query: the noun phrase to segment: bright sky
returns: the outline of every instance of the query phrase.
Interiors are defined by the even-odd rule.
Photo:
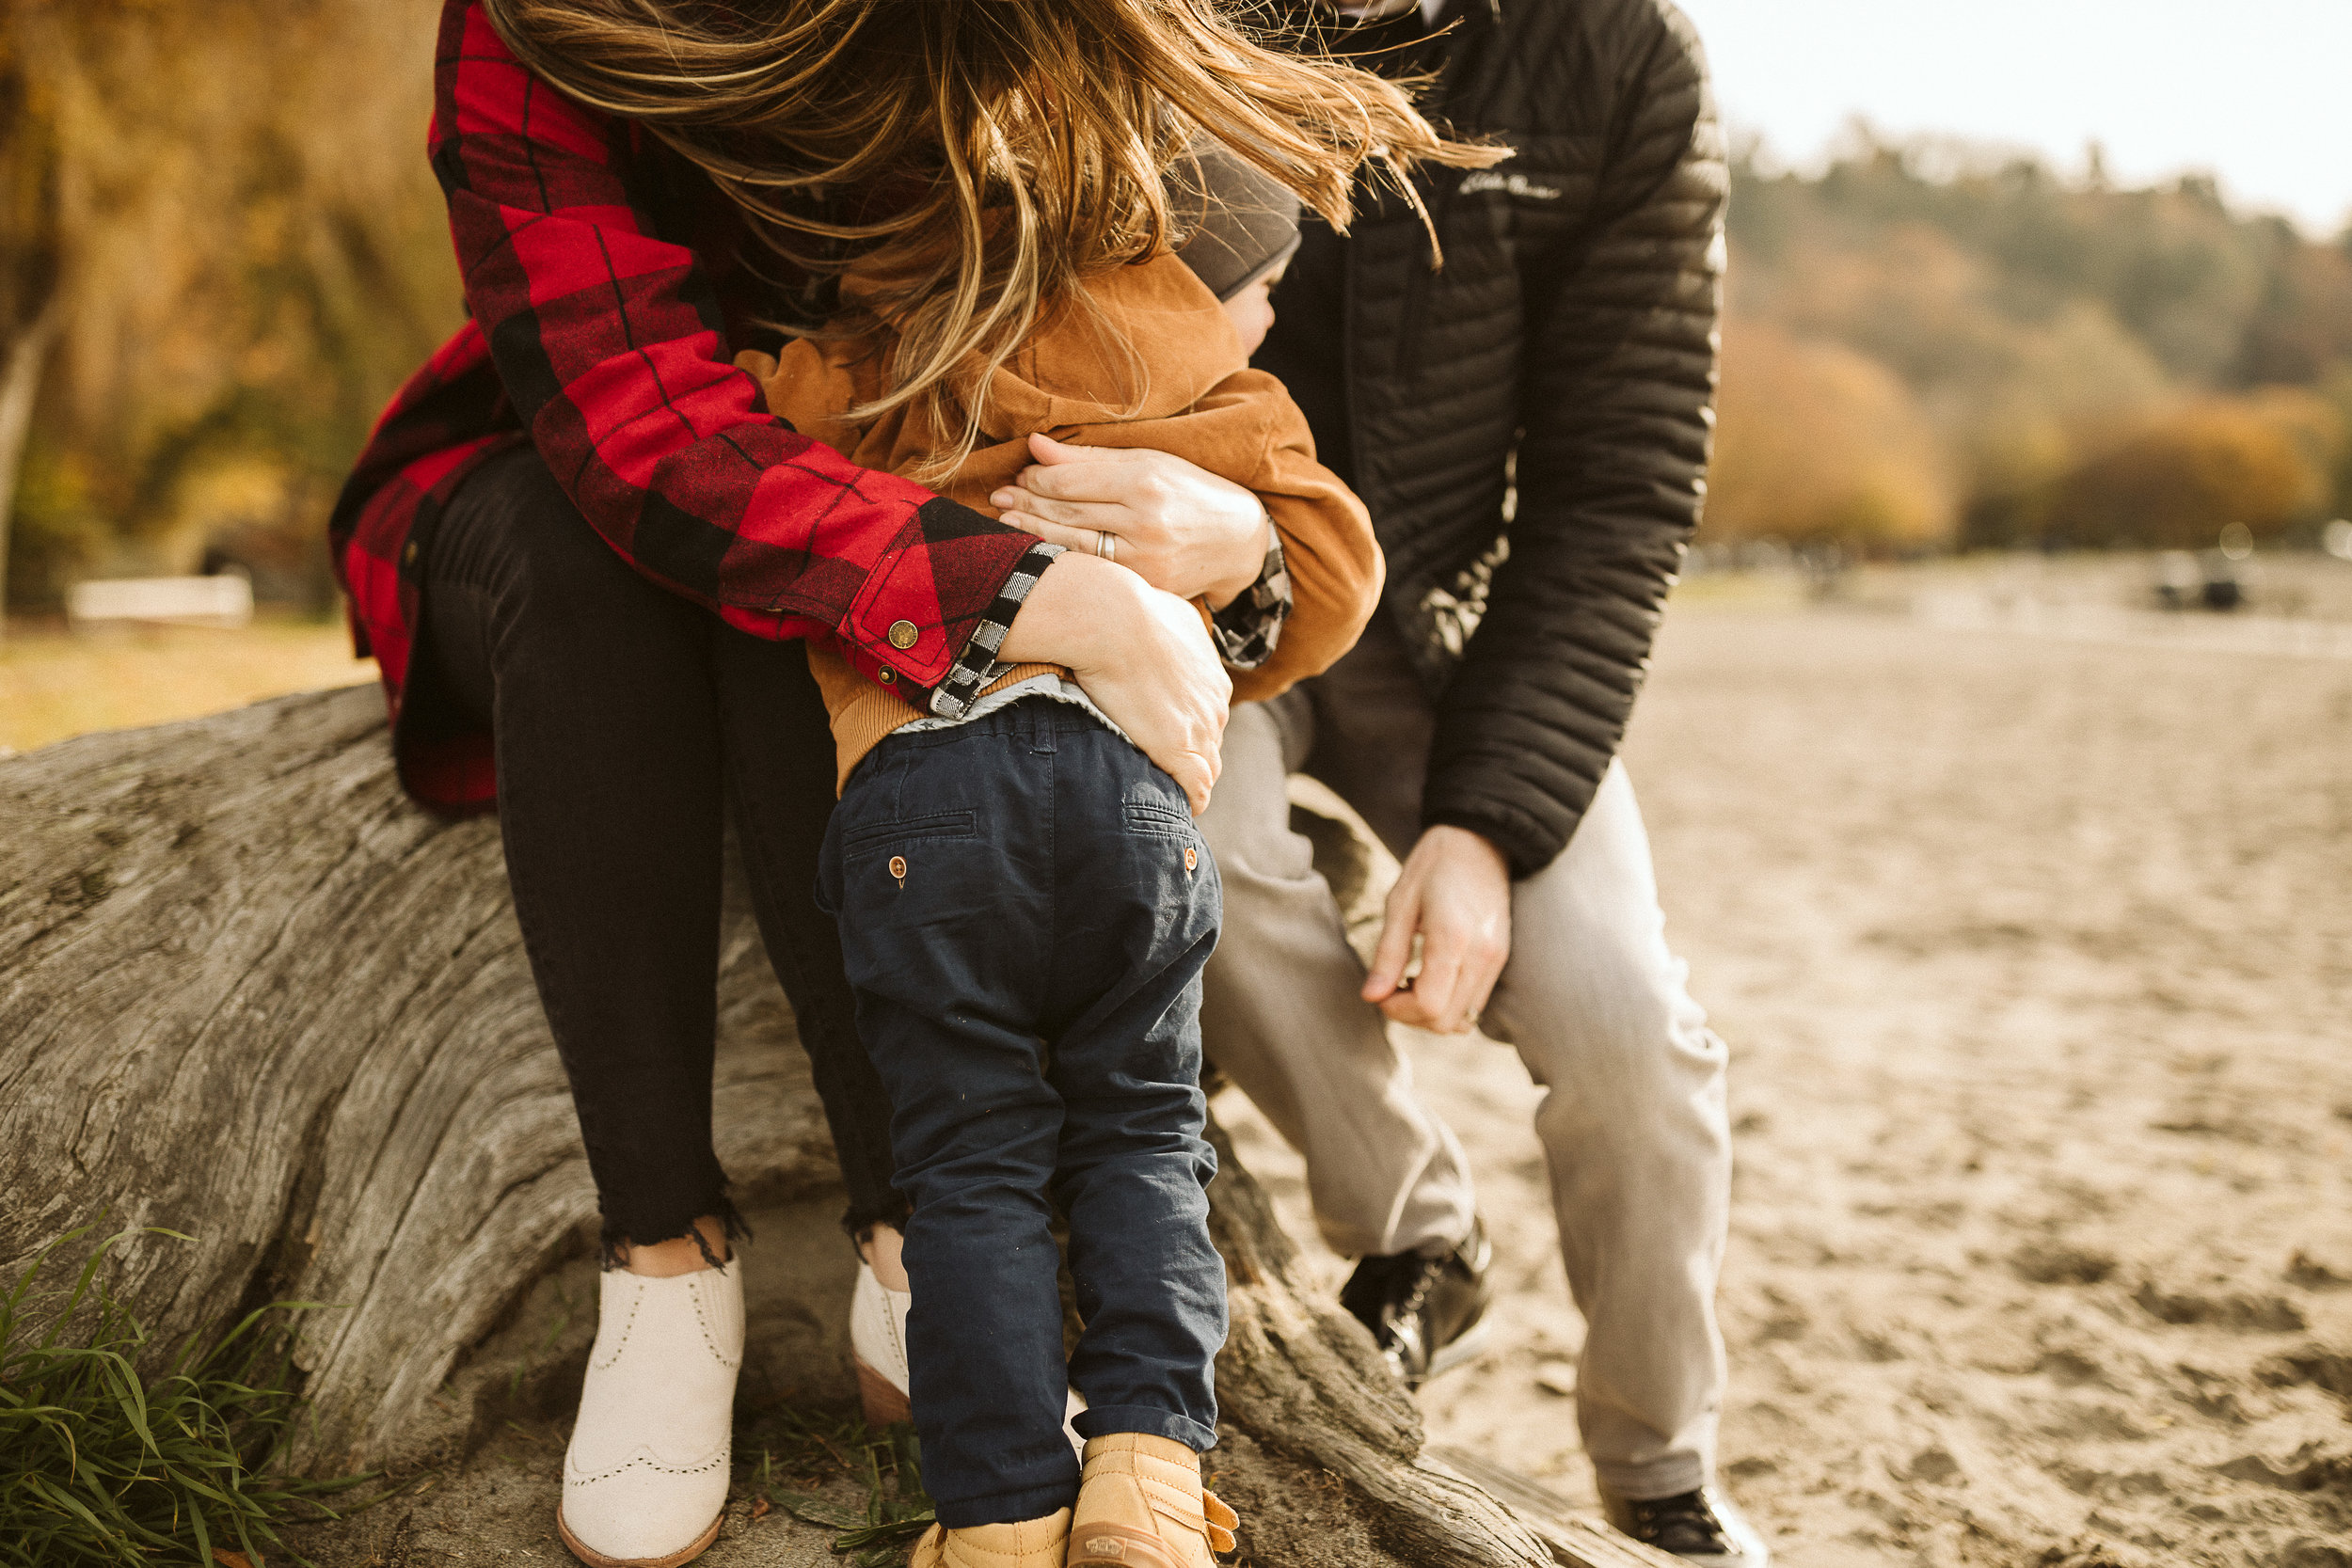
[[[2233,201],[2289,214],[2317,237],[2338,234],[2352,216],[2352,0],[1677,0],[1706,38],[1725,117],[1736,130],[1760,131],[1777,157],[1805,167],[1856,113],[1888,134],[1944,132],[2036,149],[2067,172],[2080,172],[2087,143],[2103,142],[2116,182],[2139,184],[2197,167],[2216,172]]]

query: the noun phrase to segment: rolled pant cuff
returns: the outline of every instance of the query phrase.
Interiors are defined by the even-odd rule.
[[[1076,1416],[1072,1424],[1080,1436],[1090,1439],[1126,1433],[1154,1435],[1179,1442],[1202,1454],[1215,1447],[1217,1440],[1215,1429],[1188,1417],[1150,1406],[1093,1406]]]
[[[1621,1465],[1595,1460],[1596,1478],[1602,1490],[1628,1501],[1646,1501],[1679,1496],[1711,1484],[1711,1466],[1698,1456],[1683,1454],[1638,1465]]]
[[[995,1524],[1010,1524],[1043,1518],[1074,1504],[1077,1487],[1073,1480],[1037,1486],[1019,1491],[949,1502],[935,1502],[935,1518],[945,1528],[962,1529]]]

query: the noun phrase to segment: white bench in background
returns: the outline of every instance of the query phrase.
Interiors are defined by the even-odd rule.
[[[68,622],[77,629],[112,623],[137,623],[201,626],[233,629],[249,624],[253,610],[251,583],[240,573],[211,576],[90,580],[72,585],[68,594]]]

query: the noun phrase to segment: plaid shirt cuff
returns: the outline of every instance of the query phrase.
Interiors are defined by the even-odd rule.
[[[1269,517],[1267,525],[1268,546],[1258,579],[1212,618],[1213,634],[1222,661],[1235,670],[1253,670],[1263,664],[1276,649],[1283,625],[1292,609],[1293,593],[1280,540]]]
[[[1039,541],[1025,553],[984,613],[956,663],[930,694],[928,707],[931,717],[961,720],[987,683],[996,664],[995,656],[1016,614],[1046,567],[1065,547]]]

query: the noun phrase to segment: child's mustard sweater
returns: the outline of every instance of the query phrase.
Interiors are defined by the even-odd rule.
[[[1264,699],[1325,670],[1352,645],[1378,602],[1384,566],[1361,501],[1318,463],[1305,418],[1275,377],[1253,370],[1222,307],[1184,263],[1168,255],[1106,273],[1087,284],[1099,311],[1059,310],[989,380],[982,443],[938,491],[993,517],[987,498],[1032,463],[1025,437],[1035,431],[1067,443],[1166,451],[1261,495],[1283,547],[1294,604],[1273,654],[1256,670],[1233,672],[1235,701]],[[904,473],[950,441],[927,415],[902,407],[859,426],[844,420],[844,411],[881,395],[889,345],[862,339],[830,343],[797,339],[763,380],[771,411],[864,467]],[[841,782],[886,735],[923,717],[895,691],[858,673],[830,640],[811,639],[807,655],[833,720]],[[1036,664],[1012,667],[990,684],[989,692],[1054,669]],[[959,419],[973,388],[969,379],[948,384]],[[739,359],[755,373],[768,372],[764,355]]]

